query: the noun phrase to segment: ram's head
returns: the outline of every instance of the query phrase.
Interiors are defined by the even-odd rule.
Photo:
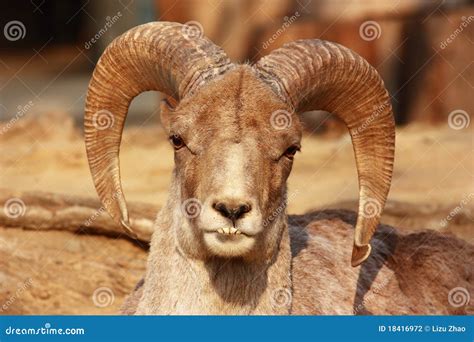
[[[185,219],[176,234],[183,244],[192,244],[198,253],[228,257],[237,256],[258,256],[276,246],[281,236],[282,221],[285,202],[286,182],[292,167],[293,157],[300,147],[301,129],[298,114],[308,110],[323,109],[338,115],[346,124],[352,137],[358,170],[360,190],[359,214],[355,232],[352,265],[359,265],[370,253],[370,240],[376,228],[390,186],[394,151],[394,124],[388,95],[378,74],[364,59],[348,49],[336,44],[317,40],[307,40],[290,43],[266,56],[253,66],[232,64],[221,49],[204,37],[187,37],[185,26],[175,23],[156,22],[134,28],[115,40],[107,49],[99,61],[90,84],[86,102],[85,133],[87,152],[93,179],[99,195],[112,217],[130,230],[127,208],[121,187],[118,155],[124,122],[131,100],[143,91],[156,90],[165,93],[169,99],[163,103],[161,114],[163,123],[175,152],[175,169],[171,199],[177,208],[184,208]],[[98,123],[98,112],[113,115],[114,125],[103,130]],[[377,210],[369,211],[374,202]],[[193,209],[199,210],[199,215],[194,215]]]

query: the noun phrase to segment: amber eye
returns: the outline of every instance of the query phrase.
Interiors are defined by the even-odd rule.
[[[284,156],[290,159],[293,159],[295,155],[300,149],[301,148],[297,145],[292,145],[285,151]]]
[[[182,138],[178,135],[174,134],[175,135],[171,135],[170,138],[169,138],[175,150],[177,150],[185,146],[185,144]]]

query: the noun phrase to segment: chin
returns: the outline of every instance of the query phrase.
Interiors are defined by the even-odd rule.
[[[204,233],[204,243],[211,253],[217,256],[230,258],[233,257],[240,257],[245,255],[253,249],[255,245],[255,239],[256,238],[244,235],[228,236],[216,232]]]

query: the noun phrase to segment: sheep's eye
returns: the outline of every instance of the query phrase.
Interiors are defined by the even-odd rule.
[[[175,135],[171,135],[170,138],[169,138],[175,150],[177,150],[185,146],[185,144],[182,138],[178,135],[174,134]]]
[[[292,145],[285,151],[284,156],[290,159],[293,159],[295,155],[300,149],[301,148],[297,145]]]

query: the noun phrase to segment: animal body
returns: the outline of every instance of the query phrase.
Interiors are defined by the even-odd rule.
[[[165,93],[168,99],[162,103],[161,119],[175,153],[175,163],[168,201],[158,215],[151,243],[146,275],[124,307],[124,313],[151,314],[228,314],[445,313],[454,311],[447,301],[450,288],[461,287],[472,290],[472,262],[466,267],[466,260],[474,260],[474,247],[455,238],[431,232],[403,236],[386,226],[377,227],[390,186],[394,156],[395,130],[389,97],[377,72],[364,59],[345,47],[327,41],[303,40],[288,44],[252,65],[231,63],[222,50],[204,37],[191,34],[187,26],[175,23],[157,22],[143,25],[130,30],[112,42],[99,60],[90,83],[86,101],[85,130],[86,149],[93,179],[100,198],[111,216],[129,232],[133,232],[121,186],[118,156],[122,131],[129,105],[134,97],[144,91],[155,90]],[[360,185],[359,210],[357,215],[344,211],[320,212],[298,217],[286,217],[287,181],[295,155],[301,148],[302,126],[298,116],[302,111],[323,109],[338,115],[347,126],[353,142]],[[103,118],[108,119],[108,125],[101,125]]]

